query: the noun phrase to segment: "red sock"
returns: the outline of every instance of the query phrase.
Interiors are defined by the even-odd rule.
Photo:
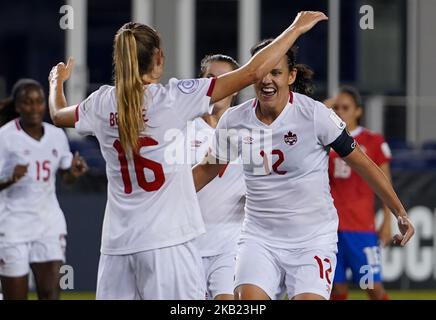
[[[348,296],[348,293],[340,294],[333,294],[332,292],[330,300],[347,300]]]

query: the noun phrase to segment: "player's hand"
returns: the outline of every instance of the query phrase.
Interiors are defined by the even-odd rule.
[[[393,239],[393,244],[399,244],[403,246],[407,243],[414,234],[415,233],[415,229],[410,219],[406,216],[400,216],[397,218],[398,224],[399,229],[401,233],[402,234],[396,234]]]
[[[51,71],[49,75],[49,80],[50,84],[58,83],[60,82],[62,83],[66,81],[70,78],[72,71],[74,67],[75,61],[73,58],[69,58],[67,64],[63,63],[64,62],[59,63],[51,69]]]
[[[72,175],[76,178],[77,178],[85,174],[88,170],[88,166],[85,160],[80,156],[79,152],[76,151],[76,152],[73,158],[71,167],[70,171]]]
[[[19,165],[15,166],[12,176],[12,183],[16,183],[18,181],[26,175],[28,170],[28,164],[26,165]]]
[[[303,34],[307,32],[311,29],[319,22],[324,20],[328,20],[328,18],[323,12],[315,11],[301,11],[303,12],[299,12],[292,25],[291,24],[291,28],[293,27],[301,33],[299,34]]]
[[[392,239],[392,230],[390,221],[386,221],[388,222],[383,222],[383,223],[378,231],[378,236],[382,247],[385,247],[391,244],[393,240]]]

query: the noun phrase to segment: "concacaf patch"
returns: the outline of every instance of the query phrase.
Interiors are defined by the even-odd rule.
[[[197,90],[199,86],[199,80],[197,79],[192,79],[188,80],[184,80],[180,81],[179,82],[177,85],[180,91],[185,94],[191,94]]]
[[[337,127],[341,129],[345,129],[346,126],[344,121],[333,111],[331,111],[330,115],[330,119],[334,122]]]

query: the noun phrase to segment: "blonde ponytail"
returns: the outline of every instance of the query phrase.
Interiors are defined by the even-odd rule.
[[[138,140],[139,134],[145,129],[145,125],[142,114],[144,106],[144,86],[141,77],[138,61],[137,46],[135,37],[132,30],[127,29],[118,33],[115,38],[114,53],[115,81],[117,106],[118,110],[118,127],[121,145],[127,154],[132,150],[134,154],[138,152]]]
[[[146,129],[144,119],[144,115],[147,111],[146,104],[144,97],[145,91],[142,76],[150,74],[153,70],[155,61],[154,58],[156,52],[161,52],[160,38],[155,30],[143,24],[129,22],[122,26],[115,36],[113,57],[115,85],[118,114],[118,128],[121,145],[127,154],[134,153],[138,153],[138,142],[140,133]]]

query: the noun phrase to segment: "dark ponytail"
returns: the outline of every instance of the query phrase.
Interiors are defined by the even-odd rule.
[[[302,64],[297,64],[296,59],[298,47],[294,46],[286,52],[288,70],[291,71],[295,68],[297,71],[297,75],[294,83],[290,86],[290,90],[299,93],[310,96],[314,95],[314,89],[313,78],[314,72],[311,68],[306,65]],[[265,47],[271,43],[275,39],[268,39],[262,41],[256,45],[252,47],[250,51],[252,56]]]
[[[303,94],[308,96],[312,96],[314,93],[314,89],[313,78],[314,72],[311,68],[306,65],[302,64],[298,64],[294,67],[297,69],[297,75],[295,81],[292,85],[291,87],[292,91]]]

